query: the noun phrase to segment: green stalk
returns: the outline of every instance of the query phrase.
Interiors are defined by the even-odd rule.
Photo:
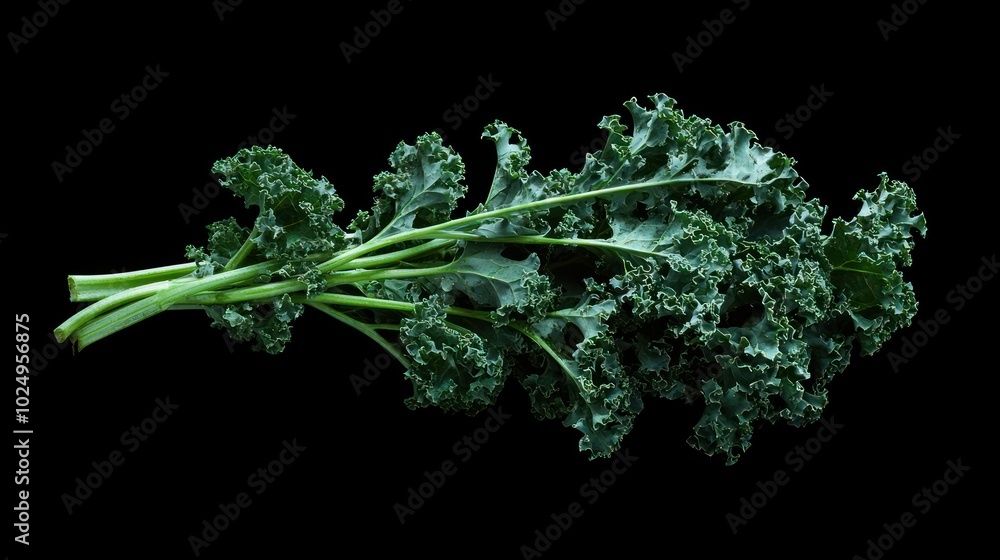
[[[213,288],[245,282],[256,276],[261,269],[269,269],[273,263],[264,263],[231,270],[200,279],[189,276],[197,267],[196,262],[125,273],[69,277],[70,291],[75,301],[97,301],[74,315],[56,328],[55,334],[60,343],[80,331],[75,338],[78,349],[156,313],[173,303],[164,303],[175,296],[157,293],[189,283],[189,288],[181,292],[184,304],[217,304],[262,299],[305,289],[306,285],[296,280],[287,280],[266,285],[222,292],[211,292]],[[385,254],[357,259],[355,265],[374,266],[396,264],[402,260],[445,250],[455,244],[452,240],[440,240]],[[404,273],[400,269],[396,271],[372,271],[373,278],[412,277],[414,272]],[[113,310],[131,302],[156,295],[161,297],[142,306],[136,305],[112,314]],[[229,263],[239,262],[241,253],[248,255],[252,244],[245,244]],[[365,271],[350,273],[355,281],[365,278]],[[122,325],[113,325],[117,321],[123,321]],[[344,275],[342,282],[350,281]]]
[[[510,326],[521,333],[534,342],[555,360],[560,367],[564,372],[569,381],[576,385],[582,394],[586,394],[587,392],[578,379],[569,368],[562,357],[542,338],[527,328],[512,322]]]
[[[96,301],[129,289],[156,282],[171,280],[185,276],[194,271],[198,267],[195,262],[113,274],[89,275],[70,275],[67,280],[70,293],[70,302],[81,302]]]
[[[145,298],[126,305],[95,319],[80,322],[78,314],[68,320],[69,327],[60,326],[57,333],[57,339],[73,338],[78,350],[129,326],[169,308],[173,304],[180,302],[185,298],[199,292],[238,284],[252,280],[264,271],[269,272],[279,264],[271,260],[260,264],[217,274],[192,281],[185,278],[168,282],[166,286]],[[118,296],[131,296],[131,291],[121,292]],[[85,313],[89,307],[80,312]],[[79,328],[69,328],[75,325]]]
[[[351,266],[345,266],[335,270],[340,270],[349,268],[368,269],[375,268],[387,265],[395,265],[407,260],[437,252],[443,252],[456,244],[455,240],[447,239],[436,239],[417,246],[388,253],[366,257],[359,257],[352,260],[348,263]]]
[[[137,287],[114,294],[86,307],[66,320],[55,329],[54,333],[58,342],[63,342],[75,332],[96,318],[120,306],[136,300],[154,295],[160,290],[169,286],[170,281],[163,281]]]
[[[528,329],[517,324],[511,323],[511,326],[533,341],[554,359],[562,371],[568,382],[577,387],[578,391],[577,397],[581,399],[590,406],[595,406],[587,399],[588,392],[583,385],[581,381],[561,356],[543,339]],[[599,432],[592,434],[597,437],[602,445],[609,448],[612,446],[602,437]]]
[[[317,303],[369,308],[401,311],[411,313],[415,312],[415,303],[405,302],[339,294],[324,293],[318,295],[311,299],[293,296],[293,301],[297,301],[317,307]],[[581,395],[586,393],[579,380],[573,373],[563,359],[545,340],[525,326],[517,322],[511,322],[507,325],[520,332],[534,342],[554,359],[567,376],[568,380],[579,388]],[[469,317],[492,322],[489,312],[453,307],[448,307],[445,312],[450,315]],[[358,322],[348,318],[359,325],[350,324],[366,334],[371,327],[367,324]],[[468,330],[457,325],[451,324],[452,328],[467,332]]]
[[[197,263],[184,263],[173,265],[119,273],[95,275],[68,275],[68,285],[70,293],[70,301],[77,302],[97,301],[130,289],[155,282],[179,279],[192,273],[198,268]],[[349,268],[372,268],[396,264],[407,259],[412,259],[436,252],[442,252],[455,245],[455,240],[441,239],[427,242],[415,247],[383,254],[354,259]],[[334,256],[327,254],[310,254],[305,260],[328,260]],[[226,265],[231,271],[239,267],[232,265],[246,259],[238,254]],[[253,244],[241,246],[240,252],[249,247],[245,254],[251,253]]]
[[[411,368],[409,358],[402,353],[384,337],[377,333],[373,325],[359,321],[349,317],[345,314],[332,308],[325,304],[313,301],[306,301],[305,303],[340,321],[364,334],[377,343],[400,362],[407,369]]]
[[[237,286],[253,279],[263,270],[271,270],[278,263],[270,262],[238,268],[254,248],[249,238],[221,273],[199,279],[184,277],[197,267],[194,263],[101,277],[70,277],[71,297],[98,299],[103,305],[88,307],[69,319],[56,330],[57,339],[62,340],[72,337],[80,348],[179,303],[190,304],[218,303],[259,299],[302,290],[306,285],[292,279],[263,286],[209,293],[218,288]],[[352,270],[362,266],[389,266],[436,251],[446,250],[459,239],[490,241],[486,238],[455,230],[490,219],[529,213],[550,207],[582,200],[605,197],[657,187],[698,182],[723,182],[751,184],[731,179],[703,178],[653,181],[570,194],[474,214],[437,224],[371,240],[333,256],[318,265],[321,271],[330,273],[330,285],[394,278],[410,278],[447,272],[449,265],[420,269]],[[624,248],[601,240],[546,238],[542,236],[521,236],[503,240],[508,242],[577,245],[619,250]],[[320,303],[378,307],[372,298],[339,294],[321,294],[310,300]],[[366,256],[380,249],[405,242],[431,240],[420,245],[380,255]],[[488,320],[489,313],[470,310],[450,310],[451,313]],[[404,302],[387,303],[409,305]]]
[[[459,227],[480,222],[485,219],[506,217],[517,214],[527,214],[534,211],[577,201],[603,197],[669,185],[708,182],[725,182],[750,185],[759,185],[755,182],[746,182],[732,179],[707,177],[688,179],[673,179],[632,184],[615,187],[596,189],[590,191],[559,196],[546,199],[497,209],[481,213],[470,214],[464,217],[406,232],[393,237],[414,234],[406,240],[426,238],[426,234]]]
[[[234,303],[257,301],[262,301],[288,293],[303,291],[307,288],[306,284],[296,280],[285,280],[257,286],[234,288],[222,291],[208,291],[192,294],[183,300],[183,304],[212,305],[222,305]]]
[[[262,300],[290,293],[304,291],[307,287],[305,283],[297,280],[286,280],[259,286],[232,289],[216,292],[197,293],[183,300],[185,304],[217,305]],[[445,273],[449,271],[450,264],[436,267],[407,269],[383,269],[334,272],[327,275],[326,287],[376,280],[395,279],[405,279],[436,275]]]
[[[531,236],[495,237],[489,238],[470,233],[458,232],[442,232],[437,234],[438,238],[461,240],[465,240],[488,243],[531,244],[560,245],[590,247],[615,252],[627,252],[641,256],[664,257],[663,253],[655,251],[649,251],[609,242],[601,239],[575,238],[554,238],[541,235]]]
[[[437,266],[438,267],[418,268],[406,268],[348,271],[335,272],[328,275],[327,286],[330,287],[344,284],[376,280],[399,279],[405,279],[438,275],[449,272],[453,263]]]
[[[303,303],[314,302],[351,307],[391,310],[413,313],[416,308],[414,303],[361,296],[356,296],[344,294],[322,293],[307,299],[304,295],[291,297],[294,302]],[[489,312],[457,307],[449,307],[444,310],[449,315],[462,316],[492,322],[491,316]]]
[[[244,243],[237,252],[227,263],[222,269],[224,272],[236,269],[250,254],[256,246],[253,240],[258,234],[257,226],[254,226]]]
[[[205,305],[214,304],[218,305],[266,299],[306,289],[306,284],[296,280],[286,280],[259,286],[233,289],[222,292],[202,293],[196,294],[186,299],[184,303]],[[380,255],[356,258],[348,264],[353,268],[370,268],[387,265],[398,265],[401,261],[444,250],[454,245],[453,240],[434,240],[418,246]],[[440,270],[430,269],[399,269],[377,270],[339,271],[329,273],[327,287],[363,281],[396,278],[402,279],[437,274],[447,271],[439,266]]]
[[[325,272],[336,270],[357,258],[385,247],[400,243],[424,239],[437,239],[446,238],[448,234],[440,235],[441,231],[454,230],[464,226],[477,224],[487,219],[508,217],[517,214],[525,214],[550,207],[577,201],[604,197],[670,185],[709,182],[722,182],[751,185],[759,183],[740,181],[735,179],[706,177],[702,178],[672,179],[624,185],[559,196],[479,213],[469,214],[463,217],[381,238],[376,237],[353,249],[344,252],[320,264],[319,269]]]

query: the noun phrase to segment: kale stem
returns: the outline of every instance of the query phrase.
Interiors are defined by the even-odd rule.
[[[670,179],[658,181],[652,181],[591,190],[586,192],[563,195],[478,213],[471,213],[463,217],[436,224],[399,233],[382,238],[377,236],[320,264],[319,269],[325,272],[337,270],[359,257],[396,244],[417,240],[446,238],[464,226],[480,224],[487,219],[507,217],[518,214],[527,214],[547,208],[581,200],[594,199],[659,187],[674,185],[697,183],[717,182],[752,185],[760,185],[756,182],[749,182],[728,178],[703,177],[699,178]],[[472,236],[464,239],[486,240],[485,236]]]
[[[664,257],[664,252],[650,251],[615,243],[602,239],[574,238],[558,238],[541,235],[502,237],[485,237],[471,233],[446,231],[435,234],[438,239],[446,239],[465,240],[488,243],[561,245],[587,247],[614,252],[627,252],[642,256]]]
[[[256,246],[253,240],[258,234],[257,226],[254,226],[244,243],[233,257],[225,265],[222,270],[227,271],[233,270],[239,267],[242,262],[249,256]]]
[[[91,275],[71,275],[67,278],[70,294],[70,301],[75,302],[97,301],[125,290],[156,282],[175,279],[190,274],[198,267],[194,262],[160,267],[141,270],[111,274]]]
[[[146,292],[136,295],[140,290],[149,290],[149,285],[122,292],[86,308],[69,319],[56,329],[56,338],[61,341],[71,337],[75,341],[77,350],[162,311],[192,295],[200,292],[235,285],[252,280],[263,272],[269,272],[279,264],[274,261],[268,261],[254,265],[197,279],[186,277],[154,286],[151,296]],[[94,315],[112,306],[107,300],[115,298],[128,298],[124,301],[136,299],[144,296],[148,296],[94,318]],[[99,311],[87,311],[103,304]],[[116,301],[113,305],[119,305],[122,301]]]
[[[563,371],[566,376],[579,390],[581,395],[585,395],[588,393],[582,385],[580,381],[574,373],[570,369],[563,358],[542,338],[527,328],[513,322],[508,325],[517,330],[530,339],[554,359]]]
[[[399,361],[407,369],[411,368],[409,359],[384,337],[377,333],[373,326],[354,319],[341,312],[334,309],[326,304],[314,301],[306,301],[305,304],[317,309],[337,320],[342,322],[364,334],[377,343]]]
[[[253,280],[261,272],[269,272],[275,265],[274,261],[243,266],[202,278],[191,276],[198,264],[190,263],[119,274],[69,277],[71,300],[96,302],[75,314],[55,329],[55,337],[61,342],[72,337],[77,343],[78,349],[156,313],[175,303],[191,305],[217,304],[262,299],[305,289],[307,285],[296,280],[288,280],[265,285],[213,291],[217,287],[237,286]],[[380,266],[397,264],[400,260],[446,250],[456,243],[451,240],[440,240],[385,254],[357,259],[354,265]],[[369,279],[406,278],[443,272],[444,268],[359,271],[340,271],[333,277],[338,284]],[[253,244],[248,240],[229,263],[238,262],[251,252]],[[144,298],[148,300],[141,304],[131,303]],[[188,286],[182,291],[177,290],[182,286]],[[327,255],[309,255],[319,258]]]
[[[591,391],[585,388],[577,373],[573,371],[563,358],[542,338],[528,329],[515,323],[510,323],[510,326],[523,334],[533,341],[554,359],[560,367],[566,377],[579,391],[577,397],[589,406],[593,406],[590,401]],[[599,443],[606,448],[611,449],[613,444],[607,441],[600,432],[595,430],[592,435],[599,440]]]
[[[304,291],[308,285],[298,280],[286,280],[258,286],[237,288],[221,291],[196,293],[185,299],[184,303],[188,304],[217,305],[267,299],[289,293]],[[450,264],[436,267],[405,269],[382,269],[332,272],[327,275],[326,287],[331,287],[375,280],[416,278],[441,274],[448,272]]]
[[[365,308],[401,311],[409,313],[415,312],[415,303],[360,296],[356,296],[344,294],[322,293],[309,298],[302,295],[292,296],[292,301],[300,303],[316,302],[334,305]],[[457,307],[449,307],[445,309],[446,314],[484,320],[492,323],[490,312]]]
[[[463,217],[413,230],[384,239],[388,240],[397,237],[407,236],[407,240],[429,238],[427,234],[434,233],[444,230],[454,230],[465,225],[482,223],[485,219],[499,218],[520,214],[527,214],[553,206],[561,205],[582,200],[602,198],[647,189],[672,185],[709,182],[721,182],[750,185],[761,185],[757,182],[749,182],[726,178],[703,177],[699,178],[669,179],[595,189],[589,191],[558,196],[522,204],[514,205],[480,213],[472,213]]]
[[[411,260],[418,257],[437,252],[443,252],[457,244],[455,240],[447,239],[436,239],[431,241],[425,242],[417,246],[388,253],[366,257],[359,257],[350,261],[349,265],[337,269],[358,268],[370,269],[386,265],[394,265],[406,260]]]
[[[86,326],[101,315],[127,303],[146,297],[151,296],[170,285],[168,280],[139,286],[114,294],[86,307],[66,320],[55,329],[54,333],[58,342],[63,342],[79,329]]]

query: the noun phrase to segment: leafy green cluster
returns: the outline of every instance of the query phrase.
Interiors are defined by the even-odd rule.
[[[433,133],[399,145],[389,158],[390,170],[374,176],[374,207],[358,213],[345,233],[331,219],[344,205],[325,178],[315,179],[276,148],[248,148],[214,166],[227,187],[261,212],[250,230],[230,219],[212,224],[206,248],[187,247],[191,265],[159,268],[140,276],[70,277],[75,299],[98,301],[57,329],[57,335],[83,346],[169,307],[201,308],[236,340],[256,340],[255,349],[277,353],[290,339],[289,325],[308,305],[360,331],[398,357],[414,390],[406,405],[475,413],[493,404],[510,377],[525,389],[538,418],[557,419],[581,432],[580,448],[596,458],[616,451],[649,396],[703,403],[705,409],[688,442],[709,454],[723,453],[734,463],[760,423],[784,420],[797,427],[817,420],[827,401],[829,381],[847,366],[856,341],[862,354],[871,354],[914,317],[918,303],[899,269],[911,265],[912,232],[927,233],[912,189],[883,175],[875,191],[857,193],[862,208],[853,220],[834,219],[831,233],[822,233],[826,207],[804,195],[808,187],[786,155],[761,146],[740,122],[725,128],[677,110],[673,98],[651,95],[651,109],[630,100],[631,132],[615,114],[598,123],[609,139],[602,150],[588,155],[582,170],[528,171],[531,151],[520,132],[498,121],[488,126],[483,136],[495,144],[498,162],[491,188],[482,203],[464,216],[452,217],[466,191],[463,161]]]

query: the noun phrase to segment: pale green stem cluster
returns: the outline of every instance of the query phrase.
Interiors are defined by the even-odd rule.
[[[310,305],[366,334],[406,364],[405,357],[376,332],[399,326],[364,323],[346,314],[343,310],[370,309],[390,309],[412,314],[412,304],[337,293],[337,286],[358,286],[376,280],[420,278],[448,273],[454,263],[414,269],[405,263],[433,253],[444,253],[462,240],[516,244],[577,245],[604,251],[631,252],[643,256],[659,255],[652,251],[629,248],[600,239],[558,238],[543,235],[493,238],[471,233],[474,227],[489,220],[521,215],[582,200],[608,197],[659,187],[705,181],[740,182],[731,180],[689,178],[631,184],[554,197],[547,199],[468,215],[442,223],[385,236],[377,235],[368,241],[333,254],[309,255],[325,276],[327,289],[336,290],[306,297],[306,284],[294,279],[260,283],[261,278],[268,279],[283,263],[276,261],[246,262],[253,251],[252,233],[236,255],[217,273],[198,278],[193,273],[199,267],[195,262],[126,273],[69,277],[70,300],[95,302],[71,317],[55,329],[57,340],[72,340],[79,349],[167,309],[187,309],[244,302],[263,302],[284,294],[292,294],[294,301]],[[451,315],[490,320],[488,312],[453,307],[446,311]],[[407,242],[419,242],[416,246],[385,253],[379,251]]]

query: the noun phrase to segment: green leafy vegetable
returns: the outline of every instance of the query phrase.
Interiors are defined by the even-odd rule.
[[[872,353],[913,318],[918,304],[900,269],[911,264],[912,232],[927,232],[912,189],[883,175],[875,191],[856,194],[862,208],[853,220],[835,219],[829,235],[821,231],[826,208],[805,195],[807,187],[788,156],[765,147],[739,122],[724,128],[676,109],[674,100],[662,94],[650,97],[651,109],[630,100],[631,136],[616,114],[598,123],[608,136],[606,147],[588,156],[580,173],[528,171],[531,151],[520,132],[497,121],[483,135],[495,144],[498,162],[492,186],[479,206],[462,216],[452,216],[466,190],[462,160],[433,133],[399,145],[389,158],[390,169],[374,176],[374,207],[358,213],[345,233],[333,220],[344,204],[326,178],[316,179],[277,148],[249,148],[214,165],[224,184],[260,213],[249,229],[229,219],[209,225],[208,246],[186,248],[191,263],[132,273],[70,277],[71,300],[95,302],[57,327],[57,338],[72,340],[78,349],[169,308],[202,309],[235,340],[255,342],[255,350],[280,353],[290,340],[290,324],[308,305],[360,331],[399,358],[414,389],[406,405],[478,412],[493,403],[510,377],[523,386],[538,417],[557,419],[581,432],[580,449],[604,457],[619,448],[648,396],[703,402],[704,411],[688,443],[734,463],[760,423],[784,420],[798,427],[818,419],[827,401],[829,381],[846,367],[856,340],[863,355]]]

